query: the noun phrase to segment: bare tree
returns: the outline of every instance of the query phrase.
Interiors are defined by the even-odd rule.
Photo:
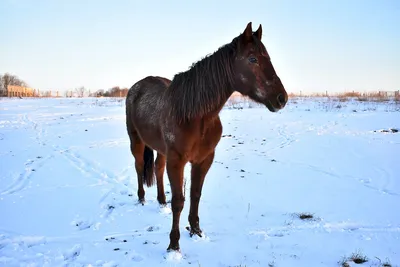
[[[104,95],[104,96],[109,97],[126,97],[126,96],[128,92],[128,88],[120,88],[119,86],[115,86],[105,92]]]
[[[80,87],[75,89],[76,92],[78,97],[84,97],[84,96],[86,92],[86,88],[82,86]]]
[[[93,96],[99,97],[104,96],[105,92],[104,93],[104,89],[101,89],[97,90],[94,94],[93,92]]]
[[[120,87],[119,86],[115,86],[113,87],[112,87],[110,91],[110,95],[114,97],[118,96],[120,91]]]
[[[11,85],[28,87],[27,83],[24,81],[18,78],[18,76],[9,74],[10,73],[5,73],[4,75],[0,75],[0,95],[6,95],[8,90],[8,86]]]

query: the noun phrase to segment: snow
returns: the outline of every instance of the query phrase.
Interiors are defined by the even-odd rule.
[[[171,206],[159,207],[156,197],[156,187],[146,188],[146,205],[137,204],[137,187],[135,170],[125,126],[124,99],[10,99],[2,98],[0,104],[0,266],[265,266],[337,266],[355,253],[365,255],[369,261],[360,266],[378,266],[383,263],[400,264],[400,163],[400,134],[388,130],[400,128],[399,103],[346,101],[321,98],[304,98],[292,99],[284,110],[274,114],[253,102],[230,103],[222,110],[223,136],[217,148],[215,159],[205,181],[199,211],[200,225],[204,233],[203,237],[190,237],[186,228],[189,208],[190,164],[184,169],[187,181],[185,206],[181,216],[181,253],[167,253],[171,223]],[[164,180],[168,201],[170,198],[168,178],[165,173]],[[312,219],[300,219],[299,214],[312,214]]]

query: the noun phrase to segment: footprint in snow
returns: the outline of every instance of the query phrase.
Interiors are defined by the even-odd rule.
[[[399,131],[399,129],[393,128],[388,128],[390,129],[385,129],[375,130],[374,132],[390,133],[398,133]]]
[[[97,229],[99,226],[99,222],[98,224],[94,224],[93,222],[86,220],[74,220],[76,221],[72,221],[71,224],[76,227],[81,231],[82,230],[91,229],[89,228]]]
[[[113,262],[115,261],[109,261],[100,260],[96,261],[94,266],[103,267],[117,267],[118,265],[118,263]]]
[[[131,261],[138,262],[140,262],[144,260],[144,258],[136,252],[134,251],[127,251],[124,253],[127,258]]]
[[[77,244],[71,249],[63,253],[64,260],[70,262],[76,260],[76,258],[80,255],[81,251],[82,250],[81,245]]]
[[[101,217],[107,218],[112,214],[115,209],[115,205],[113,204],[105,204],[107,205],[103,205],[104,211]]]
[[[105,240],[109,242],[118,243],[124,243],[128,242],[128,240],[124,238],[122,239],[118,239],[114,237],[106,237]]]
[[[150,226],[145,230],[148,232],[158,231],[160,228],[161,227],[155,226]]]

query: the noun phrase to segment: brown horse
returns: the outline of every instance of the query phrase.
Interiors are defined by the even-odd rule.
[[[129,90],[126,100],[126,123],[131,145],[131,151],[135,159],[135,165],[138,181],[138,198],[142,204],[145,200],[144,181],[149,188],[157,181],[157,199],[160,204],[165,205],[166,201],[163,184],[163,174],[166,166],[172,194],[171,205],[173,216],[172,226],[168,250],[180,250],[179,242],[180,236],[179,224],[181,212],[185,201],[183,191],[184,168],[187,163],[191,162],[191,170],[190,209],[188,218],[190,225],[190,237],[194,234],[201,235],[198,212],[200,198],[205,177],[213,162],[215,149],[221,138],[222,128],[219,113],[232,93],[237,91],[264,105],[272,112],[276,112],[285,106],[288,96],[280,79],[276,73],[266,49],[261,41],[262,29],[261,24],[257,31],[253,33],[250,21],[242,34],[227,44],[221,47],[214,53],[197,62],[187,71],[175,75],[172,81],[162,77],[149,76],[135,83]],[[153,150],[157,151],[154,170],[154,157]]]

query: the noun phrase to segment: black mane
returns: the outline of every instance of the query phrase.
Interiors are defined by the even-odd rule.
[[[167,90],[165,92],[165,99],[168,103],[170,115],[179,123],[187,121],[196,117],[200,117],[217,109],[230,95],[233,90],[234,76],[233,64],[237,49],[238,38],[234,38],[232,42],[221,47],[214,53],[205,57],[192,65],[189,70],[176,74]]]

